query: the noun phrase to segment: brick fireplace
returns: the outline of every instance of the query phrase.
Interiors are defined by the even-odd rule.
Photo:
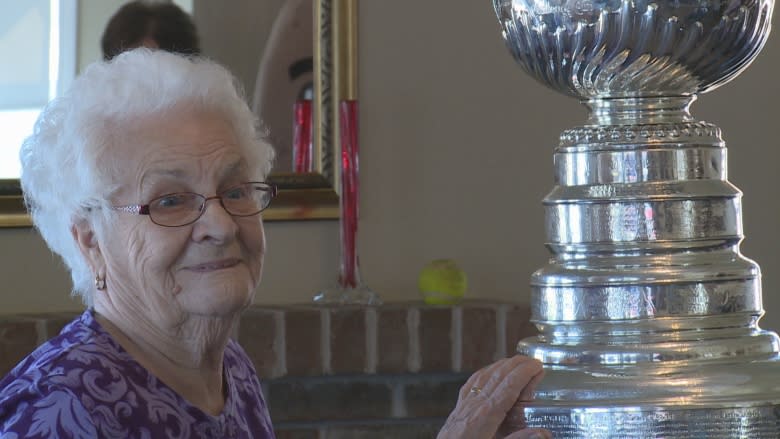
[[[420,303],[396,303],[375,307],[256,306],[247,310],[242,318],[237,338],[252,359],[260,375],[279,439],[404,438],[433,438],[455,404],[458,390],[472,372],[498,359],[513,354],[517,340],[536,333],[529,321],[529,311],[526,305],[479,301],[453,306],[427,306]],[[7,373],[15,363],[39,344],[56,334],[76,314],[72,313],[0,316],[0,375]]]

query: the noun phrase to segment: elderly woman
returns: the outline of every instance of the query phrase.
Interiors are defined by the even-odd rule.
[[[34,223],[51,249],[62,257],[72,276],[74,293],[80,295],[89,309],[26,358],[0,382],[0,437],[151,438],[273,438],[273,429],[254,368],[244,351],[231,338],[242,311],[251,303],[261,277],[265,247],[262,213],[277,191],[266,180],[273,156],[272,148],[257,134],[256,121],[228,71],[211,61],[138,48],[87,68],[64,96],[49,103],[22,149],[22,183]],[[542,374],[538,362],[519,357],[496,363],[472,376],[440,437],[492,438],[510,407],[519,399],[531,397],[532,387]],[[510,437],[527,437],[540,431],[526,430]]]

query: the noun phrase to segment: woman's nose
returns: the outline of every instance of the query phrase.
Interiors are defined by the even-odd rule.
[[[215,196],[208,198],[204,201],[203,211],[200,218],[194,223],[193,238],[197,241],[201,241],[209,239],[221,242],[229,241],[236,237],[238,227],[233,216],[228,213],[222,205],[220,198]]]

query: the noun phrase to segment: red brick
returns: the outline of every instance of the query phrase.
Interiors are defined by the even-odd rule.
[[[38,343],[38,335],[36,325],[36,321],[31,319],[23,319],[11,318],[0,321],[0,378],[8,373],[16,364],[37,347]]]
[[[275,377],[280,374],[280,361],[285,351],[277,352],[276,341],[278,337],[276,319],[280,311],[256,308],[250,308],[242,315],[239,327],[238,341],[253,362],[259,376],[263,378]]]
[[[12,317],[13,318],[39,322],[38,328],[41,332],[39,341],[46,341],[58,335],[65,326],[81,315],[81,312],[71,312],[66,311],[62,312],[31,313],[27,313]]]
[[[61,313],[57,313],[47,314],[44,319],[45,323],[45,339],[47,340],[58,335],[64,327],[80,315],[80,313],[72,313],[65,312]]]
[[[323,364],[321,346],[321,315],[319,309],[301,308],[290,308],[285,313],[285,345],[287,374],[291,376],[319,375],[323,373]]]
[[[497,341],[496,309],[491,307],[464,306],[462,310],[462,350],[461,371],[475,371],[495,360]]]
[[[408,308],[380,308],[377,312],[377,373],[404,373],[408,371],[409,359],[409,331],[407,318],[408,314]]]
[[[367,366],[366,337],[366,318],[364,308],[334,308],[330,308],[330,339],[331,369],[333,374],[365,373]]]
[[[420,372],[433,372],[452,371],[452,342],[451,338],[452,310],[448,307],[444,308],[436,307],[424,307],[419,310],[420,321],[419,322],[419,340],[421,363]]]
[[[444,423],[444,420],[423,420],[421,421],[413,420],[406,422],[395,422],[391,423],[375,422],[363,424],[357,423],[353,423],[346,425],[341,425],[329,426],[326,431],[325,439],[381,439],[392,438],[415,439],[427,439],[434,438]]]
[[[466,373],[456,374],[451,374],[427,375],[419,377],[412,377],[412,381],[406,383],[404,389],[404,395],[407,418],[446,418],[455,407],[460,389],[470,376]]]
[[[319,439],[319,431],[315,428],[293,428],[275,427],[274,432],[277,439]]]
[[[303,377],[295,378],[289,377],[266,381],[267,390],[267,400],[271,417],[276,422],[311,422],[337,420],[378,419],[390,418],[392,411],[392,384],[371,377],[359,376],[355,378],[331,377]]]
[[[512,356],[516,354],[517,350],[517,344],[521,339],[539,334],[536,328],[530,321],[531,312],[529,306],[524,304],[522,305],[513,305],[508,307],[506,314],[506,352],[507,356]]]

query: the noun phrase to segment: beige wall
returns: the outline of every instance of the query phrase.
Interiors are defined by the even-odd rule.
[[[102,35],[103,29],[109,18],[125,1],[121,0],[79,0],[78,5],[78,42],[77,46],[78,50],[78,71],[81,71],[90,63],[102,58],[100,43],[100,39]]]
[[[552,151],[560,130],[582,122],[586,111],[574,101],[557,95],[526,77],[506,52],[489,2],[470,2],[394,0],[360,2],[361,192],[360,253],[365,281],[388,301],[417,299],[416,278],[420,267],[431,258],[455,257],[469,273],[471,297],[527,301],[529,275],[546,262],[540,200],[552,187]],[[745,254],[760,263],[764,272],[765,326],[780,330],[780,263],[775,251],[780,242],[777,225],[780,209],[777,201],[779,152],[776,137],[780,91],[775,73],[780,69],[780,35],[774,36],[756,62],[737,80],[699,100],[692,110],[697,117],[721,125],[730,150],[730,180],[744,192]],[[269,250],[264,279],[257,300],[260,304],[307,302],[317,289],[335,281],[337,266],[337,222],[267,223]],[[77,306],[65,300],[69,286],[66,276],[34,233],[27,229],[0,229],[0,273],[6,284],[0,302],[1,312],[40,311]]]

